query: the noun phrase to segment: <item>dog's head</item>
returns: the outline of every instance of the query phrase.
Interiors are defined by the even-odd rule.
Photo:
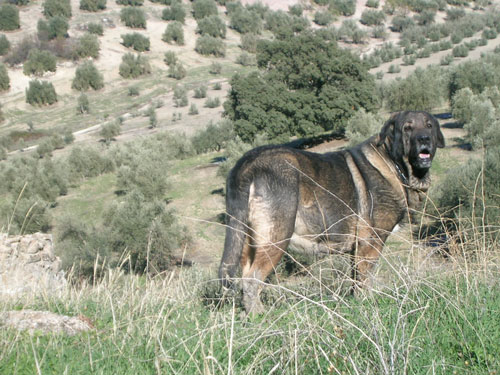
[[[417,175],[425,175],[430,167],[437,148],[443,148],[445,144],[444,137],[440,129],[439,123],[433,116],[426,112],[418,111],[406,111],[393,114],[389,120],[384,125],[379,135],[378,145],[385,143],[389,144],[389,151],[394,161],[399,162],[407,160],[413,170],[408,172]]]

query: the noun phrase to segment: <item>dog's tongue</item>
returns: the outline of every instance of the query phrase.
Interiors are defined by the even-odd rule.
[[[421,159],[428,159],[430,158],[430,154],[424,153],[420,153],[419,156]]]

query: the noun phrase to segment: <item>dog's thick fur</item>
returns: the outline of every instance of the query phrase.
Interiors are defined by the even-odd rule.
[[[259,296],[260,284],[275,267],[290,243],[300,249],[319,252],[344,251],[352,252],[354,278],[359,286],[363,286],[366,282],[372,267],[377,260],[388,236],[396,225],[407,215],[409,210],[417,208],[430,183],[429,169],[437,147],[444,147],[444,139],[437,120],[427,112],[401,112],[393,115],[383,126],[380,134],[353,148],[326,154],[318,154],[280,146],[259,147],[246,153],[230,172],[227,182],[226,206],[227,210],[227,225],[224,249],[219,271],[219,276],[226,287],[235,276],[240,264],[242,272],[243,303],[247,312],[259,312],[262,308]]]

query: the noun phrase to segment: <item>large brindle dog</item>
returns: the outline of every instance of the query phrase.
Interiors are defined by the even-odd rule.
[[[248,313],[261,311],[262,307],[259,296],[261,283],[276,266],[288,246],[319,252],[327,252],[331,250],[351,252],[353,261],[353,274],[358,286],[366,284],[371,269],[381,253],[384,243],[393,229],[412,209],[416,209],[430,184],[429,169],[437,148],[444,148],[444,138],[437,120],[427,112],[401,112],[393,115],[382,127],[380,134],[353,148],[325,154],[318,154],[280,146],[260,147],[246,153],[230,172],[227,182],[227,225],[224,249],[219,271],[219,276],[225,286],[229,286],[240,264],[242,273],[243,304]]]

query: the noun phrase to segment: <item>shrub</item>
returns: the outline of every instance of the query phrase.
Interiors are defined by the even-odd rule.
[[[123,8],[120,12],[120,18],[123,23],[128,27],[135,28],[141,28],[146,29],[146,19],[144,11],[138,8],[134,7]]]
[[[293,4],[295,5],[290,5],[288,8],[288,12],[292,15],[299,17],[301,17],[303,13],[303,9],[302,5],[298,4]]]
[[[133,54],[127,52],[122,58],[122,62],[119,68],[119,73],[122,77],[127,78],[136,78],[142,75],[151,73],[151,68],[149,62],[147,58],[139,55],[134,56]]]
[[[51,18],[56,16],[60,16],[68,19],[72,16],[70,0],[45,0],[43,4],[43,13],[46,18]]]
[[[455,46],[452,51],[452,55],[455,57],[467,57],[469,52],[469,50],[465,44],[460,44],[462,45]]]
[[[465,10],[462,8],[447,8],[446,13],[446,17],[447,21],[454,21],[459,19],[465,16]]]
[[[138,88],[135,86],[133,86],[128,88],[128,96],[139,96],[140,93]]]
[[[225,57],[225,46],[222,40],[212,37],[208,35],[203,35],[198,38],[196,42],[195,51],[203,55],[212,55],[216,57]]]
[[[173,98],[175,107],[184,107],[188,105],[188,102],[187,91],[184,86],[177,85],[174,89],[174,93]]]
[[[402,60],[404,65],[414,65],[416,62],[417,57],[414,55],[405,55]]]
[[[453,61],[454,59],[452,55],[450,54],[447,55],[441,58],[440,63],[440,65],[445,66],[450,65]]]
[[[192,5],[193,15],[193,17],[197,20],[213,15],[218,15],[217,6],[214,0],[195,0]]]
[[[9,51],[10,47],[10,43],[8,39],[7,39],[5,35],[1,34],[0,37],[0,56],[2,56],[6,55]]]
[[[106,9],[106,0],[80,0],[80,9],[83,10],[91,12],[98,12],[98,11]]]
[[[236,62],[236,63],[241,65],[244,66],[251,66],[256,65],[256,61],[255,56],[251,55],[246,52],[243,52],[237,57]]]
[[[381,25],[380,25],[372,28],[372,37],[374,38],[386,40],[388,37],[388,33],[386,30],[385,26]]]
[[[196,33],[203,35],[208,35],[214,37],[226,38],[226,26],[223,20],[219,16],[215,15],[211,15],[198,20],[197,25]]]
[[[48,51],[43,51],[36,49],[32,49],[29,53],[28,58],[23,67],[23,73],[26,75],[35,75],[40,76],[47,71],[56,72],[56,57]]]
[[[144,2],[144,0],[116,0],[116,3],[119,5],[131,6],[133,7],[142,6]]]
[[[251,33],[260,34],[262,30],[262,18],[255,12],[253,12],[241,6],[237,10],[229,14],[230,20],[230,27],[235,30],[243,34],[247,33]]]
[[[179,62],[176,63],[171,65],[170,64],[168,71],[168,76],[175,79],[180,80],[186,77],[187,73],[187,72],[183,65]]]
[[[477,61],[470,61],[462,63],[456,67],[451,72],[449,87],[449,97],[452,98],[457,91],[463,88],[469,87],[475,94],[481,93],[486,87],[498,85],[500,84],[500,76],[498,68],[500,65],[500,56],[494,55],[487,55],[487,56]]]
[[[458,30],[452,34],[450,39],[453,44],[457,44],[461,42],[463,40],[464,36],[463,32],[459,30]]]
[[[206,98],[207,90],[207,86],[206,88],[205,84],[194,89],[194,93],[193,97],[196,98]]]
[[[209,69],[209,73],[212,74],[216,75],[221,74],[222,70],[222,64],[221,64],[217,62],[212,62]]]
[[[0,4],[0,30],[7,31],[20,29],[19,10],[14,5],[8,4]]]
[[[150,107],[148,111],[149,123],[149,127],[152,128],[156,128],[158,124],[157,116],[154,107]]]
[[[4,64],[0,63],[0,92],[8,90],[10,87],[10,81],[6,66]]]
[[[57,95],[55,91],[54,86],[50,82],[34,80],[29,82],[29,86],[26,90],[26,102],[32,105],[42,106],[43,105],[50,105],[57,102]]]
[[[452,45],[450,41],[440,41],[439,44],[439,49],[442,51],[447,50],[452,48]]]
[[[366,31],[359,28],[357,24],[354,20],[348,19],[344,20],[338,32],[340,37],[344,40],[350,42],[357,44],[362,43],[367,39],[368,35]]]
[[[77,107],[77,113],[82,114],[89,113],[90,111],[90,104],[87,95],[86,96],[83,92],[78,98]]]
[[[430,25],[435,22],[436,11],[434,10],[423,10],[422,12],[414,16],[416,23],[421,26],[426,26]]]
[[[104,80],[103,75],[99,72],[95,66],[92,61],[86,61],[76,69],[75,77],[72,83],[72,88],[81,91],[85,91],[91,89],[98,90],[104,87]]]
[[[169,66],[177,64],[178,60],[177,56],[176,56],[175,52],[171,51],[167,51],[164,55],[164,62]]]
[[[162,19],[168,21],[176,21],[181,22],[183,25],[185,22],[186,13],[182,4],[183,3],[178,3],[176,2],[171,6],[164,9],[162,13]]]
[[[222,84],[220,82],[216,82],[215,84],[214,82],[213,90],[221,90],[222,88]]]
[[[250,53],[255,53],[257,49],[257,43],[258,39],[257,35],[250,33],[245,34],[241,35],[241,43],[240,47],[244,50]]]
[[[383,11],[379,11],[371,9],[366,9],[362,14],[360,20],[361,23],[368,26],[381,25],[385,22],[385,15]]]
[[[346,136],[349,140],[349,146],[353,146],[357,144],[362,142],[368,138],[378,133],[383,122],[381,118],[373,113],[368,113],[362,108],[353,114],[353,116],[347,121],[345,133]]]
[[[181,23],[177,21],[173,21],[167,25],[167,27],[162,37],[162,40],[168,43],[174,42],[178,45],[184,45],[184,33],[183,28]]]
[[[85,33],[84,35],[79,38],[77,46],[75,51],[78,57],[83,58],[87,57],[91,57],[96,60],[99,56],[99,52],[100,48],[98,38],[94,35],[89,33]]]
[[[324,26],[329,25],[333,20],[333,15],[328,11],[316,11],[314,15],[314,23],[319,24],[317,25]]]
[[[108,123],[101,126],[100,135],[106,143],[108,143],[115,139],[115,137],[119,135],[121,131],[120,125],[115,122],[111,122],[113,123]]]
[[[379,1],[377,0],[367,0],[366,2],[366,6],[372,8],[378,8],[379,6]]]
[[[394,74],[402,72],[401,71],[401,69],[399,65],[391,64],[389,67],[387,72],[390,74]]]
[[[88,24],[87,25],[87,31],[91,34],[96,34],[94,35],[102,36],[103,34],[103,28],[102,24],[98,23],[90,23]]]
[[[193,147],[197,154],[213,151],[219,151],[224,148],[225,148],[228,142],[235,139],[234,127],[231,121],[224,120],[214,124],[211,121],[205,129],[197,131],[192,138]]]
[[[69,36],[68,33],[69,25],[65,17],[59,16],[54,16],[47,21],[40,19],[37,26],[38,36],[40,40],[50,40],[58,38],[66,38]]]
[[[415,24],[413,20],[409,17],[405,16],[394,16],[392,20],[391,26],[391,30],[395,32],[402,32],[409,28],[414,26]]]
[[[353,16],[356,10],[356,4],[355,0],[333,0],[329,2],[329,10],[334,13],[344,16],[348,17]]]
[[[131,47],[136,51],[141,52],[145,51],[149,51],[150,45],[150,41],[148,37],[144,36],[143,35],[136,32],[132,33],[121,35],[123,41],[122,43],[125,47],[129,48]]]
[[[497,30],[493,28],[488,28],[484,30],[483,29],[482,36],[485,39],[495,39],[497,36]]]
[[[204,106],[208,108],[215,108],[220,106],[221,104],[220,99],[217,97],[213,98],[207,98],[205,102]]]
[[[384,98],[387,107],[390,111],[411,110],[424,110],[429,111],[439,106],[443,101],[446,96],[446,87],[447,77],[441,69],[434,67],[425,70],[418,68],[405,79],[393,81],[388,86],[384,88]]]
[[[199,114],[198,108],[197,107],[195,103],[192,103],[189,109],[188,114],[191,115],[195,115]]]

